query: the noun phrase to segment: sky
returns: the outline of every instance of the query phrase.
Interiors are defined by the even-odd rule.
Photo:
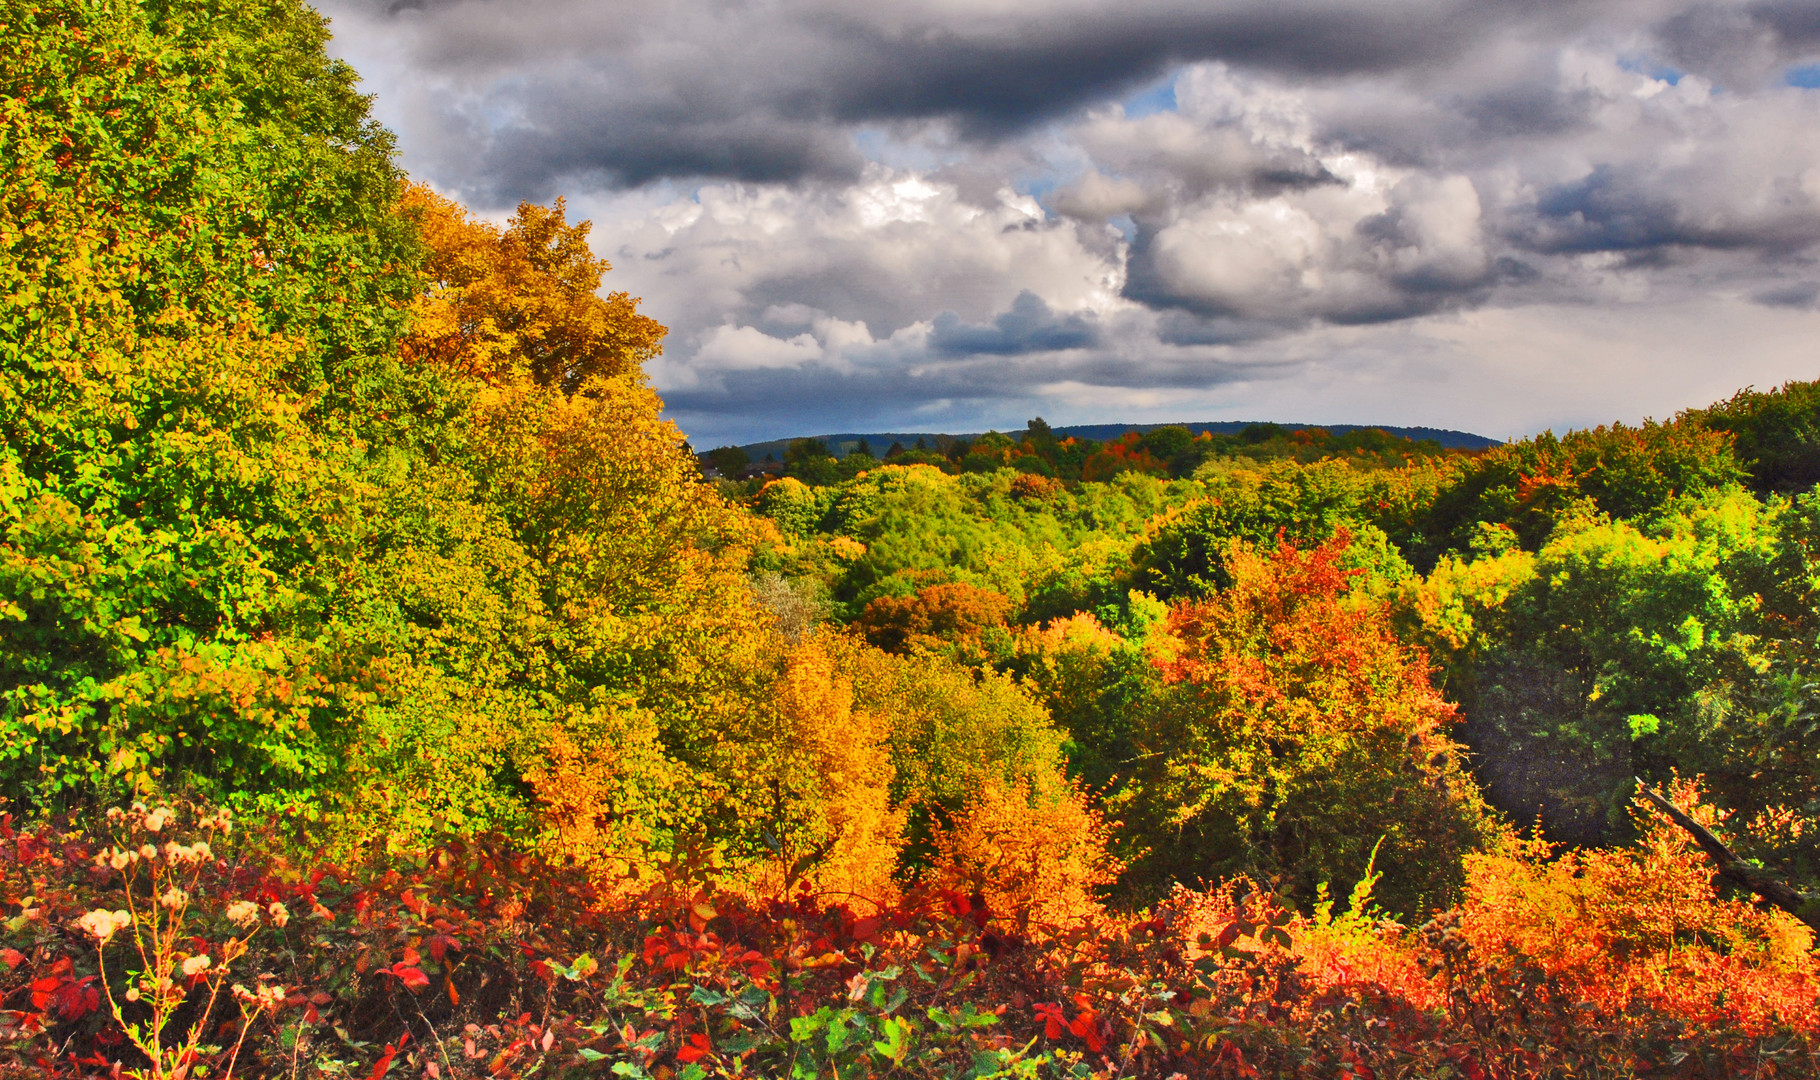
[[[1433,425],[1501,437],[1655,417],[1820,371],[1820,0],[1118,0],[326,0],[336,52],[357,68],[411,175],[500,222],[521,202],[563,199],[613,268],[604,282],[671,328],[663,356],[647,368],[667,411],[697,447],[833,431],[1012,431],[1037,414],[1054,423],[1235,420]]]

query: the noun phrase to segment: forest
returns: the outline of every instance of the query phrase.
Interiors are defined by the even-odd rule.
[[[1228,437],[1166,427],[1103,443],[1057,437],[1043,421],[961,443],[847,454],[799,440],[776,477],[708,477],[644,375],[666,332],[621,291],[560,198],[495,226],[405,175],[317,12],[293,0],[0,0],[0,730],[0,1076],[101,1077],[995,1077],[1702,1077],[1820,1076],[1820,381],[1753,390],[1655,422],[1546,434],[1472,453],[1383,434],[1258,426]]]

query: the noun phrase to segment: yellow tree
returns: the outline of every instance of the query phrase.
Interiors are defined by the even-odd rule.
[[[765,891],[785,891],[802,879],[833,899],[860,899],[881,905],[892,897],[906,814],[892,804],[891,789],[896,774],[889,750],[890,718],[875,711],[855,708],[853,682],[838,671],[829,647],[843,648],[823,633],[807,637],[792,650],[773,684],[775,713],[753,715],[767,730],[732,750],[745,757],[750,776],[748,797],[768,824],[767,844],[776,850],[755,881]]]
[[[611,266],[594,256],[587,242],[591,223],[567,224],[562,199],[549,208],[523,202],[504,230],[470,218],[461,206],[416,183],[406,191],[403,210],[418,222],[430,253],[426,269],[431,288],[414,304],[415,329],[402,348],[407,360],[437,364],[494,382],[521,375],[573,392],[590,378],[636,374],[642,364],[658,354],[665,327],[636,311],[637,300],[620,291],[599,297],[601,277]]]
[[[428,244],[429,275],[402,355],[449,378],[462,416],[442,444],[409,465],[408,483],[391,478],[385,541],[350,557],[347,573],[365,584],[355,604],[389,613],[388,698],[371,712],[359,798],[392,816],[433,802],[451,817],[480,804],[537,816],[566,854],[632,865],[640,844],[672,845],[720,801],[713,784],[679,782],[701,768],[726,727],[764,697],[766,622],[745,581],[750,518],[702,484],[695,461],[641,371],[665,332],[624,294],[596,295],[606,264],[587,251],[587,224],[568,225],[560,207],[523,206],[504,230],[471,219],[462,208],[419,187],[404,200]],[[528,779],[533,796],[523,798],[514,776]]]

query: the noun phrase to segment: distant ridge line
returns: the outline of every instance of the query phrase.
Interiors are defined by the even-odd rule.
[[[1289,430],[1320,428],[1337,436],[1358,430],[1381,430],[1396,436],[1418,441],[1431,440],[1448,449],[1481,450],[1503,445],[1503,441],[1464,431],[1426,427],[1364,424],[1322,424],[1273,422]],[[882,455],[894,441],[910,448],[919,437],[934,448],[979,437],[983,432],[953,434],[933,432],[888,432],[854,433],[850,432],[809,436],[826,443],[835,457],[843,457],[864,440],[875,454]],[[1093,424],[1058,426],[1051,429],[1059,437],[1076,437],[1101,442],[1132,432],[1144,433],[1162,427],[1181,426],[1195,433],[1236,434],[1255,424],[1274,423],[1267,421],[1221,421],[1205,422],[1128,424]],[[767,453],[781,459],[792,438],[747,443],[740,446],[754,461],[763,460]],[[1026,429],[1018,428],[1003,433],[1014,437]]]

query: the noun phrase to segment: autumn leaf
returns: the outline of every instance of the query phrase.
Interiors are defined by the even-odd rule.
[[[392,976],[396,978],[407,988],[414,992],[428,987],[430,983],[429,977],[420,968],[400,962],[387,968],[379,969],[378,973]]]

